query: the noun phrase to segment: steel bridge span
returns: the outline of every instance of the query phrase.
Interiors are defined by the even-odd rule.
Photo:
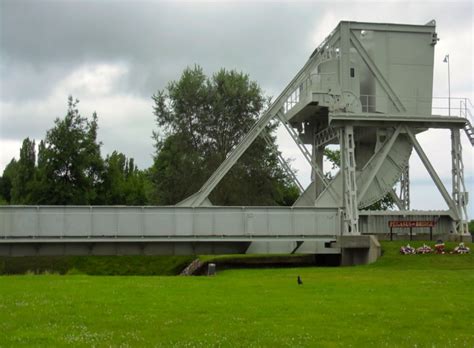
[[[183,255],[260,253],[265,254],[286,253],[333,254],[345,256],[345,264],[364,263],[368,261],[370,253],[377,252],[377,243],[371,235],[383,236],[388,234],[388,220],[412,220],[437,221],[434,230],[435,235],[446,233],[453,225],[449,211],[424,212],[418,211],[403,212],[397,211],[377,212],[361,211],[360,228],[363,236],[348,236],[342,234],[343,212],[339,208],[303,207],[230,207],[208,206],[194,207],[168,206],[164,207],[98,206],[2,206],[0,210],[0,256],[69,255]],[[428,233],[422,229],[416,232]]]
[[[341,215],[339,210],[334,208],[243,207],[137,207],[61,206],[9,206],[0,208],[0,255],[71,254],[205,254],[228,253],[340,253],[340,249],[334,245],[340,230]]]

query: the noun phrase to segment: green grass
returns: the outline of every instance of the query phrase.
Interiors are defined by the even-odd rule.
[[[32,275],[0,277],[0,346],[198,346],[265,346],[269,347],[332,346],[382,347],[386,346],[427,347],[474,347],[474,255],[398,255],[399,242],[384,243],[384,255],[378,263],[366,266],[333,268],[249,269],[218,272],[217,277],[151,277],[135,276],[131,277]],[[302,276],[305,285],[297,286],[296,275]]]

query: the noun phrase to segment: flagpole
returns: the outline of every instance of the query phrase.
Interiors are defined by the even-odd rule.
[[[450,84],[450,59],[449,54],[445,56],[444,61],[445,62],[448,64],[448,115],[451,116],[451,101]]]

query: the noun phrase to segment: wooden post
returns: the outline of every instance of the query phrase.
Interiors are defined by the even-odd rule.
[[[410,241],[412,241],[412,227],[410,227]]]

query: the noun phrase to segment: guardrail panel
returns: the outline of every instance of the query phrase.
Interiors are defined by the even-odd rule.
[[[13,209],[9,210],[9,214],[7,217],[7,221],[10,223],[7,223],[7,234],[9,233],[19,237],[24,236],[36,236],[38,232],[37,231],[37,225],[38,227],[37,218],[37,212],[35,207],[28,208],[30,207],[19,210],[15,210]]]
[[[118,218],[119,208],[99,207],[94,207],[92,211],[92,231],[91,236],[97,237],[104,236],[116,236],[118,231]]]
[[[244,211],[242,209],[236,208],[223,209],[219,208],[215,210],[207,208],[207,210],[211,210],[214,215],[214,233],[216,236],[220,236],[227,235],[225,236],[245,235]]]
[[[278,235],[282,235],[284,236],[289,235],[293,235],[294,233],[293,214],[293,210],[274,211],[270,209],[268,212],[268,223],[271,234]]]
[[[143,225],[142,223],[144,218],[142,214],[141,208],[129,207],[131,208],[120,208],[118,216],[118,230],[117,235],[137,236],[141,236],[143,233]]]
[[[144,225],[144,236],[169,235],[174,235],[176,230],[175,217],[175,213],[173,209],[165,208],[161,209],[153,208],[145,208],[143,213]]]
[[[71,237],[82,236],[80,237],[90,236],[92,233],[92,209],[82,208],[73,208],[69,209],[63,210],[58,210],[57,214],[64,214],[64,227],[63,231],[56,231],[54,235],[61,235],[67,237]],[[47,217],[48,210],[44,210],[40,208],[41,214]],[[45,231],[42,230],[42,235],[47,235],[47,230]],[[47,218],[43,219],[47,221]]]

